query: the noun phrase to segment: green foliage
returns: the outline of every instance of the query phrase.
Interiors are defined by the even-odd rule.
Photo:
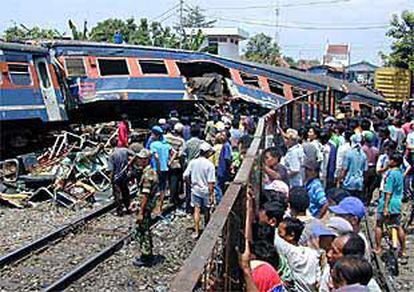
[[[183,49],[195,51],[199,50],[205,39],[205,36],[203,35],[201,30],[199,29],[196,33],[186,37],[183,42],[182,47]]]
[[[46,29],[35,26],[36,27],[29,28],[23,25],[17,26],[19,25],[15,25],[8,28],[4,31],[4,36],[3,36],[6,41],[18,41],[31,40],[50,39],[61,38],[62,34],[58,30],[54,29]]]
[[[148,46],[164,47],[169,48],[180,48],[180,37],[169,27],[164,27],[158,22],[150,22],[145,18],[140,19],[138,24],[133,17],[125,20],[113,18],[110,18],[97,23],[88,33],[87,23],[85,20],[82,31],[77,26],[72,20],[68,20],[68,25],[72,35],[72,39],[77,40],[87,40],[101,42],[114,42],[114,34],[118,32],[122,34],[125,43]],[[29,40],[62,38],[62,35],[57,30],[49,29],[43,29],[36,27],[29,29],[23,26],[16,25],[5,30],[4,37],[6,41],[16,41]],[[192,50],[199,50],[204,40],[200,29],[198,32],[191,36],[182,39],[181,44],[181,48]]]
[[[101,41],[110,42],[114,42],[113,37],[116,32],[120,32],[123,36],[125,42],[129,42],[130,34],[135,31],[136,28],[134,19],[130,18],[125,21],[121,19],[110,18],[103,21],[97,23],[97,25],[91,29],[91,32],[89,38],[90,40],[99,42]]]
[[[414,71],[414,12],[406,11],[402,11],[401,18],[394,14],[390,23],[390,27],[386,35],[389,37],[393,38],[393,42],[391,46],[391,53],[387,55],[383,53],[380,53],[386,65],[390,66],[394,66],[404,68]]]
[[[260,33],[250,38],[247,44],[245,53],[244,58],[249,61],[267,64],[274,65],[279,65],[280,55],[280,49],[277,43],[273,42],[271,37],[268,36],[263,33]]]
[[[87,40],[88,38],[87,21],[84,21],[83,31],[79,31],[77,28],[76,24],[70,19],[69,18],[68,25],[72,33],[72,39],[77,40]]]
[[[204,10],[199,7],[200,6],[197,6],[193,7],[188,7],[184,9],[183,23],[183,27],[204,28],[213,27],[217,20],[208,20],[207,18],[204,14]]]

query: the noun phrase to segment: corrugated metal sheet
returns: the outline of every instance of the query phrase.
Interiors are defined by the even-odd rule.
[[[385,67],[379,68],[375,71],[375,88],[385,96],[388,101],[393,102],[401,102],[409,99],[411,90],[412,74],[410,70],[401,68],[389,67]]]

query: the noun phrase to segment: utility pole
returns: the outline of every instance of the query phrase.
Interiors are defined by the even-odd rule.
[[[276,15],[275,22],[275,43],[279,44],[279,23],[280,9],[280,5],[279,0],[276,0],[275,17]]]
[[[184,39],[185,35],[184,29],[183,26],[183,16],[184,4],[184,0],[179,0],[179,5],[180,3],[179,10],[179,17],[180,29],[182,36],[181,34],[180,43],[180,48],[182,48],[182,43]]]

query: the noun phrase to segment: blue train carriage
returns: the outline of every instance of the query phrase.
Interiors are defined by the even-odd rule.
[[[72,121],[100,121],[117,119],[121,113],[128,113],[133,118],[159,116],[177,108],[189,106],[193,109],[195,97],[187,92],[186,81],[180,74],[176,64],[170,56],[161,54],[156,50],[142,50],[137,47],[120,45],[70,41],[59,41],[48,44],[54,56],[58,66],[62,68],[69,92],[68,102]]]
[[[65,108],[64,98],[59,84],[54,66],[52,65],[48,50],[42,47],[13,43],[0,42],[0,111],[1,143],[3,147],[1,149],[18,147],[22,147],[26,146],[29,140],[41,132],[61,123],[67,121],[68,117]]]
[[[70,113],[80,113],[81,120],[94,119],[100,120],[117,118],[121,112],[128,112],[136,117],[162,116],[172,109],[193,109],[194,104],[207,96],[218,99],[224,96],[241,99],[267,109],[274,108],[296,97],[315,92],[321,92],[320,96],[306,102],[302,108],[293,109],[289,116],[296,116],[295,111],[301,111],[301,116],[312,115],[319,120],[318,113],[334,113],[338,103],[342,100],[370,103],[376,105],[385,99],[362,88],[331,77],[314,75],[296,70],[223,58],[218,56],[199,52],[131,45],[69,41],[58,41],[47,44],[56,58],[59,67],[63,68],[70,92],[70,99],[75,106]]]
[[[244,65],[242,69],[237,61],[225,59],[213,55],[189,51],[160,48],[100,43],[69,41],[57,41],[48,44],[56,58],[59,67],[63,68],[73,105],[70,109],[73,116],[82,119],[102,119],[104,114],[106,118],[111,119],[123,112],[128,112],[136,116],[160,116],[173,109],[189,110],[193,112],[194,104],[207,97],[218,100],[224,96],[231,98],[239,98],[267,109],[276,107],[287,100],[284,96],[282,83],[282,93],[278,92],[278,88],[272,91],[275,86],[275,81],[269,85],[268,79],[262,76],[253,76],[258,82],[241,78],[239,74],[250,74],[238,71],[244,69],[250,72],[255,70],[253,65]]]

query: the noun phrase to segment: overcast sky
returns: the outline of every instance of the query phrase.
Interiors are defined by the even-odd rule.
[[[385,36],[386,29],[382,26],[387,25],[392,14],[396,13],[400,14],[405,8],[414,12],[414,0],[254,0],[185,0],[186,5],[198,5],[205,9],[205,14],[218,19],[216,26],[238,27],[248,32],[251,36],[259,32],[263,32],[274,37],[276,33],[276,6],[279,5],[279,41],[284,55],[291,56],[295,58],[314,58],[321,59],[326,43],[351,43],[351,62],[366,60],[379,64],[378,51],[388,51],[390,42]],[[90,27],[99,21],[109,17],[126,18],[131,16],[137,18],[146,17],[150,19],[162,20],[164,25],[170,25],[178,20],[178,12],[173,9],[161,17],[157,17],[178,4],[179,0],[23,0],[8,0],[3,2],[0,11],[0,32],[15,23],[22,23],[28,26],[38,25],[44,27],[53,27],[63,31],[68,31],[67,22],[69,18],[80,24],[87,20]]]

